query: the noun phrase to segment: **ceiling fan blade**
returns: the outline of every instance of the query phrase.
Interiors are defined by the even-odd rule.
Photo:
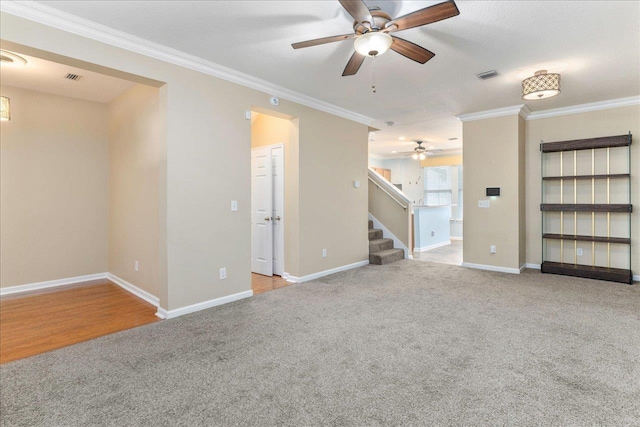
[[[346,76],[355,75],[358,71],[365,59],[365,56],[358,53],[359,52],[354,52],[346,66],[343,72],[342,76]]]
[[[341,41],[357,37],[353,33],[351,34],[339,35],[310,40],[301,42],[293,43],[292,46],[295,49],[304,48],[323,44]]]
[[[389,28],[389,31],[400,31],[429,24],[456,16],[460,13],[454,1],[452,0],[421,9],[390,21],[385,26],[385,28]]]
[[[425,63],[434,57],[436,55],[434,53],[418,45],[408,41],[392,35],[393,42],[390,48],[396,52],[404,56],[421,64]]]
[[[350,15],[359,23],[368,22],[373,25],[374,24],[374,20],[368,8],[365,3],[361,0],[339,0],[341,4]]]

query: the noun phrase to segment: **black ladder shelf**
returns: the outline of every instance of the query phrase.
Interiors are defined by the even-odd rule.
[[[542,241],[542,257],[541,272],[610,281],[631,284],[633,279],[631,268],[631,215],[633,208],[631,201],[631,166],[630,149],[632,141],[632,134],[567,141],[540,143],[542,179],[541,189]],[[628,268],[615,268],[611,266],[611,245],[627,245],[629,255]],[[610,203],[611,180],[625,180],[628,191],[628,203]],[[628,172],[611,173],[611,149],[625,147]],[[611,236],[612,215],[628,214],[628,236]],[[559,162],[560,174],[545,176],[544,172],[546,156],[551,153],[559,153]],[[591,174],[578,174],[578,158],[577,151],[591,150],[590,163]],[[578,263],[579,250],[577,246],[578,242],[590,242],[592,265]],[[578,203],[578,182],[591,181],[591,203]],[[591,221],[591,235],[578,234],[578,213],[590,215]],[[548,184],[559,183],[560,203],[544,203],[549,194]],[[596,173],[596,150],[606,150],[606,173]],[[596,182],[606,181],[606,191],[607,203],[596,203]],[[545,259],[548,255],[547,246],[551,241],[560,241],[559,260]],[[596,245],[606,245],[607,265],[597,265],[596,260]],[[596,215],[606,215],[606,220],[599,222],[606,224],[607,235],[596,235]],[[573,157],[572,174],[564,174],[565,152]],[[559,215],[559,230],[545,231],[546,227],[553,228],[547,215]],[[565,261],[565,242],[573,246],[574,254],[572,262]],[[573,230],[566,232],[565,227],[566,217],[573,218]],[[564,189],[567,182],[572,183],[573,195],[566,197]],[[580,156],[584,163],[585,156]],[[584,221],[583,214],[580,220]]]

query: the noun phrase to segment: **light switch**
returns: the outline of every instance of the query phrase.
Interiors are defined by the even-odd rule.
[[[245,119],[247,120],[251,120],[251,112],[250,110],[246,110],[245,113]]]
[[[360,181],[356,180],[353,183],[354,188],[359,188],[360,186]]]
[[[489,208],[490,206],[490,201],[488,200],[479,200],[478,203],[478,207],[481,208]]]
[[[236,200],[232,200],[231,203],[231,211],[235,211],[234,212],[238,210],[238,202]]]

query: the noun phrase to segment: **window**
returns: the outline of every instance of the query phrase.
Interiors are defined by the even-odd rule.
[[[451,182],[451,167],[446,166],[444,167],[429,167],[425,168],[425,204],[430,205],[450,205],[452,197]]]

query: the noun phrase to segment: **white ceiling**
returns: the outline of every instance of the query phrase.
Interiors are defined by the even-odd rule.
[[[108,103],[136,84],[125,80],[74,67],[69,66],[14,52],[27,60],[27,64],[23,66],[15,65],[3,65],[0,69],[0,83],[4,85],[92,101],[103,103]],[[82,77],[78,80],[69,80],[64,77],[69,73],[76,74]]]
[[[389,156],[391,151],[412,149],[411,139],[426,139],[429,145],[444,149],[460,147],[462,128],[456,115],[521,104],[521,80],[540,69],[562,73],[562,92],[558,97],[526,103],[534,111],[640,95],[640,1],[457,1],[460,16],[396,34],[434,52],[436,57],[422,66],[391,51],[377,59],[375,67],[377,94],[371,93],[372,61],[368,58],[356,76],[340,77],[353,49],[353,42],[347,41],[295,50],[290,45],[294,42],[352,32],[352,19],[336,1],[236,1],[42,1],[47,5],[140,37],[183,51],[376,119],[373,126],[380,129],[370,143],[370,152]],[[369,6],[377,5],[394,17],[434,4],[439,1],[366,1]],[[474,74],[496,68],[502,75],[489,81],[478,80]],[[385,121],[394,121],[396,126],[386,127]],[[459,137],[457,141],[447,141],[451,137]]]

